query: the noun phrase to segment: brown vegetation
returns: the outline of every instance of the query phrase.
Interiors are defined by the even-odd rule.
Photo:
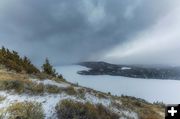
[[[18,102],[20,103],[15,103],[10,106],[10,108],[9,106],[7,110],[9,117],[9,119],[44,119],[44,114],[41,104],[40,104],[36,102],[20,102],[22,103]]]
[[[120,99],[122,102],[121,108],[124,107],[122,108],[130,109],[132,111],[136,112],[139,116],[140,119],[160,119],[164,118],[164,115],[160,114],[164,112],[164,109],[161,107],[157,105],[152,105],[154,104],[149,103],[144,100],[138,98],[126,96],[121,96]]]
[[[64,100],[58,104],[56,108],[58,116],[59,119],[119,119],[119,116],[116,114],[112,112],[100,104],[96,105],[95,105],[88,103],[75,102],[71,100]]]
[[[70,87],[64,88],[64,91],[69,95],[76,95],[77,93],[77,91],[75,90],[73,86],[68,86]]]

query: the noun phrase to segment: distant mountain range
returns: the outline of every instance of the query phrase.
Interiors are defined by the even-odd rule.
[[[88,70],[79,71],[78,74],[85,75],[104,75],[121,76],[134,78],[138,78],[155,79],[176,79],[176,80],[180,79],[180,67],[161,66],[156,66],[132,65],[122,65],[112,64],[104,62],[83,62],[79,63],[79,65],[84,66],[90,69]]]

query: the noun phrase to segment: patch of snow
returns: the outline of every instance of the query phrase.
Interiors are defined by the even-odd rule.
[[[122,67],[121,70],[129,70],[133,68],[130,67]]]
[[[68,95],[63,93],[59,94],[52,94],[46,93],[43,95],[36,95],[20,94],[16,94],[11,92],[5,91],[0,91],[0,96],[6,97],[6,99],[0,102],[0,109],[5,108],[6,108],[12,104],[18,102],[25,102],[25,101],[29,102],[34,101],[42,104],[43,110],[44,110],[45,118],[46,119],[57,119],[57,117],[55,108],[57,104],[61,101],[65,99],[69,99],[80,102],[89,102],[93,104],[97,104],[101,103],[103,105],[107,107],[110,105],[111,101],[108,99],[100,99],[90,94],[86,94],[85,96],[86,98],[84,100],[77,97]]]
[[[130,111],[121,111],[122,114],[127,116],[123,119],[127,119],[127,117],[131,119],[139,119],[137,113]],[[120,117],[120,119],[121,119],[121,118]]]
[[[109,76],[103,75],[97,76],[81,75],[77,74],[77,72],[83,70],[87,70],[87,68],[82,66],[76,65],[69,65],[71,66],[66,66],[56,67],[56,70],[65,77],[66,80],[73,83],[77,83],[80,85],[104,92],[108,93],[109,92],[114,95],[118,95],[121,96],[122,94],[125,95],[133,96],[144,99],[150,102],[162,101],[167,104],[178,104],[180,99],[179,91],[180,89],[180,81],[176,80],[169,80],[149,79],[131,78],[119,76]]]
[[[120,105],[122,105],[122,102],[119,100],[115,100],[115,104],[116,103]]]
[[[95,96],[88,93],[86,93],[85,97],[88,102],[92,102],[94,104],[101,104],[107,107],[111,104],[111,100],[109,99],[99,98]]]
[[[112,111],[120,115],[121,116],[120,119],[128,119],[126,118],[131,119],[139,119],[138,116],[138,114],[132,111],[127,110],[123,109],[120,109],[120,110],[116,108],[112,107],[110,107]]]
[[[17,102],[32,101],[33,101],[41,103],[44,110],[45,115],[45,119],[57,119],[57,117],[55,108],[59,101],[66,99],[79,100],[76,97],[67,95],[63,93],[61,94],[46,94],[38,96],[29,95],[25,94],[17,95],[19,94],[11,94],[5,91],[0,91],[0,95],[6,97],[6,99],[0,103],[0,110],[1,108],[5,108],[9,106],[11,106],[9,105]]]
[[[33,79],[29,79],[33,82],[35,82],[39,84],[40,83],[44,84],[45,85],[56,85],[54,86],[65,88],[70,86],[71,85],[64,82],[58,83],[55,81],[47,79],[43,80]]]

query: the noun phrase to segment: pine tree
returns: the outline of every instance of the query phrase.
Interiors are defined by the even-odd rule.
[[[5,66],[10,70],[14,70],[18,72],[25,72],[31,74],[35,73],[39,73],[40,72],[31,62],[27,57],[21,58],[18,53],[19,52],[13,51],[8,50],[10,49],[6,49],[3,45],[2,48],[0,50],[0,65],[4,65]]]
[[[50,63],[47,57],[45,61],[46,62],[42,65],[42,69],[43,71],[42,72],[52,76],[57,76],[57,75],[56,71]]]

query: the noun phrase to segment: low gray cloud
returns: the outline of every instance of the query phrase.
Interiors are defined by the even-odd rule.
[[[0,45],[3,45],[11,49],[17,50],[22,55],[26,55],[30,57],[35,64],[40,65],[42,61],[45,57],[49,57],[55,65],[78,62],[91,59],[92,60],[98,60],[102,53],[107,52],[113,48],[118,44],[126,43],[130,42],[133,36],[138,33],[145,30],[153,25],[158,20],[162,17],[168,14],[174,7],[176,5],[175,2],[169,2],[169,0],[121,0],[52,0],[1,0],[0,3]]]
[[[107,60],[110,62],[116,62],[128,64],[130,63],[133,64],[158,64],[180,66],[180,56],[178,52],[180,51],[180,33],[179,35],[180,29],[180,16],[176,14],[180,13],[180,8],[176,8],[167,15],[158,20],[156,24],[155,24],[151,27],[135,35],[129,42],[122,44],[117,45],[117,46],[105,54],[103,60]]]

